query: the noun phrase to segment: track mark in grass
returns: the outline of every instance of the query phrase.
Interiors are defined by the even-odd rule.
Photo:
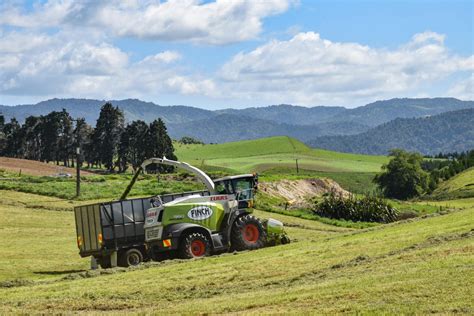
[[[289,227],[298,228],[306,230],[318,231],[325,232],[329,232],[340,233],[341,231],[342,230],[326,229],[316,228],[307,226],[302,224],[286,223],[285,222],[283,223],[285,227]]]
[[[0,288],[11,288],[15,287],[26,286],[34,284],[35,282],[30,280],[20,279],[15,279],[13,280],[8,280],[0,282]]]

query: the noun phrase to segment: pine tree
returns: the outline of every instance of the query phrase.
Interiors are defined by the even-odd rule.
[[[41,141],[41,137],[43,121],[43,117],[31,116],[25,119],[25,122],[22,127],[22,132],[23,140],[21,145],[23,148],[23,158],[34,160],[40,160],[41,156],[41,148],[42,144]]]
[[[4,132],[5,121],[5,117],[2,115],[0,115],[0,156],[3,156],[4,154],[4,150],[6,146],[6,136]]]
[[[119,150],[119,160],[122,171],[126,171],[124,169],[129,162],[131,164],[133,169],[136,170],[140,165],[147,158],[147,147],[150,145],[146,142],[148,141],[149,127],[144,121],[138,120],[139,121],[134,121],[126,127],[122,135]]]
[[[91,143],[91,138],[93,131],[92,127],[87,124],[84,118],[80,118],[76,120],[76,124],[73,132],[74,144],[74,148],[80,148],[80,168],[83,162],[85,161],[89,162],[90,160],[92,148]]]
[[[121,134],[124,126],[124,116],[122,111],[118,107],[114,107],[111,103],[107,103],[102,106],[100,113],[92,139],[93,143],[93,147],[97,150],[98,155],[97,160],[106,167],[109,171],[113,171],[115,167],[114,159],[116,158],[120,141]]]
[[[6,142],[4,150],[4,155],[11,157],[18,157],[19,150],[21,141],[20,135],[20,131],[21,127],[17,120],[15,118],[11,118],[10,122],[4,125],[3,131],[5,135]]]
[[[57,160],[63,161],[64,166],[69,166],[69,160],[73,158],[74,154],[74,150],[73,129],[73,124],[72,119],[68,112],[64,109],[57,114],[59,122],[59,127],[57,139]]]
[[[174,149],[172,141],[167,132],[165,124],[161,118],[157,119],[159,120],[155,120],[150,124],[148,136],[146,156],[147,158],[156,157],[160,158],[165,157],[172,160],[176,160],[177,159],[174,153]],[[175,169],[171,166],[163,166],[165,165],[153,166],[149,166],[149,171],[167,172],[171,172]]]

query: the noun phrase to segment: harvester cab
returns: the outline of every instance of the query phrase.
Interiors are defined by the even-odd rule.
[[[254,198],[256,187],[256,183],[257,176],[254,174],[243,174],[245,175],[230,176],[214,180],[216,191],[219,195],[220,194],[234,195],[236,200],[238,201],[238,209],[252,208],[254,204]]]

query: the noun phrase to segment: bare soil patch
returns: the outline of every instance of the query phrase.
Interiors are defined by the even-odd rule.
[[[259,189],[272,196],[282,198],[288,201],[288,208],[292,209],[299,208],[306,208],[310,206],[310,198],[319,197],[327,193],[333,192],[338,195],[348,197],[350,193],[342,188],[338,183],[331,179],[325,178],[319,179],[288,180],[283,180],[272,182],[259,183]]]
[[[20,169],[22,174],[38,176],[57,176],[60,174],[65,174],[67,173],[73,176],[75,175],[75,169],[37,161],[23,159],[0,157],[0,168],[12,173],[20,173]],[[85,171],[81,171],[81,175],[91,175],[92,173]]]

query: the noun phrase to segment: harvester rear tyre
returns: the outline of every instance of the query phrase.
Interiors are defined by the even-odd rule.
[[[265,246],[267,235],[263,225],[260,220],[255,217],[251,215],[245,215],[236,219],[232,228],[231,235],[231,240],[232,248],[236,250],[252,250],[261,248]]]
[[[210,240],[204,234],[200,233],[191,233],[183,237],[179,246],[179,254],[181,258],[185,259],[198,258],[206,256],[209,256],[211,248]]]
[[[121,267],[126,267],[139,265],[143,260],[143,255],[140,250],[139,250],[135,248],[130,248],[132,249],[129,249],[125,252],[119,255],[118,261],[118,265]]]

